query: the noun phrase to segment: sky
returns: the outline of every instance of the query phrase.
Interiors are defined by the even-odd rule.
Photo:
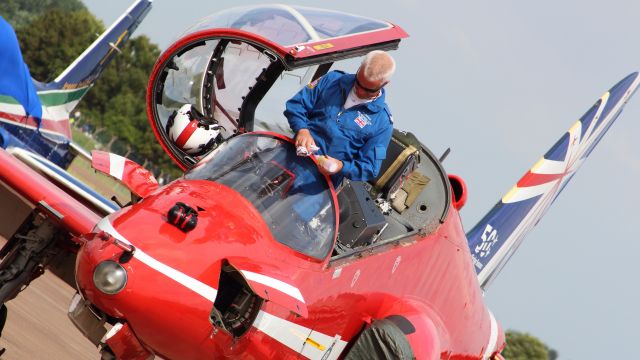
[[[591,0],[487,1],[466,0],[444,1],[405,0],[360,2],[339,0],[281,2],[287,4],[320,7],[386,20],[398,24],[410,34],[393,54],[399,67],[387,90],[387,101],[393,113],[396,127],[412,132],[438,156],[450,147],[452,152],[443,163],[447,171],[461,176],[467,182],[469,199],[461,214],[466,230],[470,229],[601,95],[624,76],[640,69],[640,49],[638,45],[640,2],[633,0],[611,0],[604,2]],[[636,343],[640,337],[640,283],[636,278],[640,270],[635,264],[635,256],[640,254],[640,243],[634,235],[640,197],[640,150],[635,141],[640,134],[640,95],[636,94],[612,128],[487,291],[486,301],[503,327],[531,333],[559,352],[561,360],[616,358],[624,359],[637,357]],[[153,8],[135,34],[144,34],[163,49],[196,20],[211,13],[231,7],[259,3],[254,1],[155,0]],[[130,0],[84,0],[89,9],[108,26],[129,4]]]

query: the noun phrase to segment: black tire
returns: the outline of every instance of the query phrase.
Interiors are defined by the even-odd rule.
[[[415,359],[411,346],[402,330],[392,321],[388,319],[382,319],[375,322],[361,333],[347,354],[344,360],[382,360],[393,359],[404,360]]]

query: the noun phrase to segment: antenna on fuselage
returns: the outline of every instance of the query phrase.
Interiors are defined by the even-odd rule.
[[[439,161],[440,163],[444,163],[443,162],[449,154],[451,149],[449,148],[447,148],[444,153],[440,156]]]

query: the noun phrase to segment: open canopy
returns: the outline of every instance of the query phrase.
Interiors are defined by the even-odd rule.
[[[387,41],[394,41],[406,36],[405,32],[391,23],[331,10],[277,4],[240,7],[230,9],[216,13],[202,19],[186,31],[183,37],[194,33],[216,29],[236,29],[260,36],[278,47],[279,52],[289,54],[288,59],[292,62],[306,57],[323,53],[333,53],[351,48]]]
[[[375,49],[389,50],[396,49],[401,39],[408,36],[402,29],[391,23],[333,11],[282,5],[265,5],[230,9],[209,16],[197,22],[160,56],[151,75],[147,96],[148,115],[153,129],[165,150],[183,170],[189,168],[223,141],[237,134],[258,130],[276,131],[288,135],[289,129],[282,115],[286,100],[303,86],[328,72],[336,61],[359,57]],[[214,125],[220,131],[214,142],[202,141],[202,152],[188,154],[179,148],[168,134],[174,124],[172,117],[183,104],[190,104],[203,115],[203,126]]]

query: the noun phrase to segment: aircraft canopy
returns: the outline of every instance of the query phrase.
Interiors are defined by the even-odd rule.
[[[335,11],[283,5],[262,5],[235,8],[213,14],[195,23],[161,55],[152,72],[147,93],[147,112],[155,134],[165,150],[178,165],[185,170],[193,166],[218,144],[238,134],[255,131],[272,131],[291,136],[287,122],[282,114],[286,101],[304,86],[335,68],[352,72],[357,61],[350,60],[362,56],[373,50],[394,50],[407,34],[399,27],[391,23]],[[219,125],[220,133],[213,147],[206,143],[196,144],[204,150],[196,155],[186,153],[168,134],[173,123],[169,119],[185,104],[193,105],[211,124]]]
[[[391,29],[393,25],[386,22],[336,11],[304,7],[276,4],[233,8],[213,14],[200,20],[185,32],[183,36],[200,31],[215,28],[228,28],[242,30],[259,35],[283,47],[288,47],[315,41],[332,39],[343,36],[385,29]]]

